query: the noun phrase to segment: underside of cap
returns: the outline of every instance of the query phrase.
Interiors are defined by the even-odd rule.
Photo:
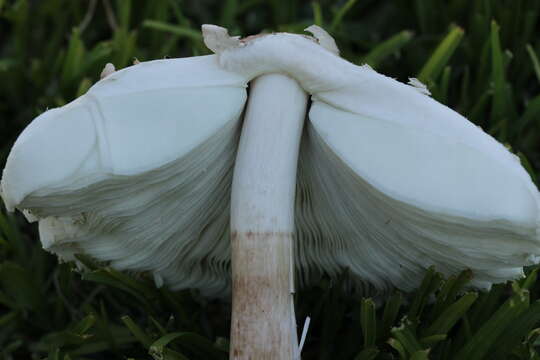
[[[379,74],[366,66],[356,66],[336,56],[336,52],[298,35],[277,33],[253,38],[218,52],[219,62],[226,69],[251,77],[271,72],[285,73],[297,80],[312,97],[310,120],[300,155],[296,218],[297,226],[297,260],[301,275],[307,283],[313,274],[334,273],[347,269],[362,283],[370,283],[378,290],[391,288],[412,289],[422,277],[423,271],[432,265],[447,275],[469,268],[474,271],[474,286],[481,287],[521,276],[522,267],[536,262],[540,253],[539,219],[540,201],[537,189],[515,155],[511,154],[504,146],[460,115],[429,97],[429,90],[413,79],[410,86]],[[331,43],[328,34],[319,32],[317,28],[307,28],[319,37],[319,44]]]
[[[40,238],[45,249],[57,254],[64,260],[74,260],[75,253],[86,253],[119,269],[154,272],[155,278],[162,278],[172,287],[200,287],[211,293],[219,293],[226,287],[223,267],[227,264],[227,244],[219,240],[228,233],[229,191],[241,117],[246,97],[246,78],[220,69],[214,56],[200,57],[143,63],[112,73],[92,87],[87,94],[67,106],[47,112],[30,124],[18,140],[8,159],[2,182],[3,198],[9,206],[21,209],[31,218],[39,221]],[[212,251],[216,251],[216,257],[207,258]]]
[[[239,132],[238,123],[232,122],[183,157],[162,167],[134,176],[113,176],[84,188],[49,193],[37,192],[26,198],[20,206],[30,209],[40,220],[40,237],[45,249],[57,254],[64,260],[74,260],[74,253],[85,253],[118,269],[149,272],[173,288],[200,288],[205,294],[214,296],[225,294],[229,286],[228,274],[229,258],[229,200],[233,166]]]
[[[493,284],[523,276],[523,266],[537,264],[540,245],[536,231],[538,224],[535,218],[528,223],[516,223],[504,218],[491,218],[456,216],[423,208],[410,202],[402,201],[377,188],[378,182],[359,172],[344,161],[334,147],[337,143],[329,143],[320,127],[310,123],[302,145],[297,192],[296,220],[297,228],[296,258],[303,277],[301,281],[308,283],[326,273],[337,275],[347,269],[359,287],[371,293],[388,293],[394,288],[410,291],[419,286],[424,273],[431,266],[448,277],[466,269],[473,270],[472,287],[487,288]],[[377,161],[377,150],[370,155]],[[363,136],[356,132],[359,143]],[[539,215],[536,209],[533,214]],[[440,189],[449,192],[453,190]]]
[[[431,266],[449,276],[465,269],[473,270],[473,286],[480,287],[522,276],[522,267],[536,262],[540,253],[538,192],[524,168],[506,148],[458,114],[428,97],[418,84],[406,85],[381,75],[366,66],[359,67],[338,57],[327,33],[311,28],[318,41],[300,35],[279,33],[245,39],[230,37],[225,29],[209,25],[203,28],[207,45],[218,54],[214,56],[144,63],[110,74],[92,88],[85,97],[62,109],[78,109],[73,122],[58,121],[41,129],[41,121],[31,124],[16,144],[4,172],[2,192],[8,206],[29,210],[40,222],[40,234],[45,248],[69,260],[76,252],[84,252],[119,269],[152,272],[154,279],[175,289],[196,287],[208,295],[225,296],[230,288],[229,217],[231,181],[247,81],[265,73],[284,73],[297,80],[313,101],[301,148],[297,182],[295,262],[301,285],[309,284],[324,274],[335,275],[347,269],[363,290],[387,293],[393,286],[408,291],[418,285],[424,271]],[[89,129],[76,146],[59,138],[47,143],[46,138],[53,127],[61,126],[64,134]],[[43,166],[54,165],[52,175],[39,167],[31,167],[45,149],[49,155]],[[23,180],[34,170],[37,180]],[[55,118],[56,109],[42,116]],[[72,156],[65,149],[77,149]],[[67,161],[56,163],[57,157]]]

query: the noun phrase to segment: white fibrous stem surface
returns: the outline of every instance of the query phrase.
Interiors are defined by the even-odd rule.
[[[298,152],[303,125],[306,114],[307,95],[294,80],[284,75],[273,74],[261,76],[251,83],[249,99],[245,116],[235,165],[231,199],[231,222],[233,297],[233,309],[231,331],[231,359],[298,359],[298,345],[294,312],[294,291],[293,248],[295,227],[294,222],[294,206]]]

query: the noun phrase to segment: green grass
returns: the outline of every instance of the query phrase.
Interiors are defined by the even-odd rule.
[[[234,35],[247,35],[269,30],[300,32],[312,22],[325,27],[336,39],[344,58],[358,64],[368,63],[377,70],[405,82],[414,75],[427,84],[435,99],[452,107],[511,148],[536,181],[540,167],[540,0],[401,0],[389,1],[363,0],[305,2],[272,0],[180,1],[173,0],[97,2],[93,11],[91,1],[49,0],[0,1],[0,166],[4,161],[16,137],[30,120],[48,108],[64,105],[86,91],[97,80],[105,62],[113,62],[118,69],[129,65],[135,57],[140,60],[208,54],[199,32],[200,24],[211,23],[227,26]],[[144,274],[127,274],[96,266],[89,259],[81,258],[90,270],[81,274],[70,264],[58,264],[54,257],[42,251],[34,228],[18,216],[7,216],[0,212],[0,359],[227,359],[230,306],[224,302],[206,299],[191,291],[174,292],[156,288]],[[299,293],[296,300],[299,325],[307,315],[312,319],[302,359],[540,359],[540,289],[536,271],[529,269],[527,279],[494,286],[488,293],[468,290],[469,271],[444,280],[435,270],[429,270],[420,288],[412,294],[396,293],[388,299],[363,299],[360,295],[344,291],[348,275],[336,280],[326,280]]]

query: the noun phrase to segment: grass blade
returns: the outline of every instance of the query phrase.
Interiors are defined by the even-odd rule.
[[[499,129],[499,138],[501,141],[505,141],[507,137],[508,131],[507,131],[510,113],[508,102],[509,98],[508,86],[505,79],[505,73],[504,56],[501,49],[499,35],[499,27],[495,21],[492,21],[491,26],[491,44],[492,66],[492,80],[494,89],[491,113],[491,126]]]
[[[324,24],[322,10],[319,2],[312,2],[313,20],[314,24],[322,27]]]
[[[540,83],[540,63],[536,54],[534,50],[530,44],[527,44],[526,47],[527,52],[531,60],[533,67],[534,72],[539,83]]]
[[[452,26],[449,32],[435,50],[432,55],[428,60],[419,73],[417,77],[419,81],[426,83],[436,80],[441,72],[447,64],[450,58],[454,53],[461,41],[464,34],[463,29],[457,26]]]
[[[425,336],[429,336],[439,334],[447,334],[450,330],[461,318],[468,310],[477,299],[479,295],[476,293],[468,293],[461,298],[453,304],[445,309],[439,317],[433,322],[429,328],[427,328],[423,334]]]
[[[166,32],[183,37],[202,42],[202,36],[200,31],[192,29],[186,26],[173,25],[159,21],[153,20],[145,20],[142,25],[143,27],[160,31]]]
[[[411,41],[413,37],[413,32],[406,30],[404,30],[389,38],[373,48],[369,53],[362,58],[360,62],[370,65],[374,69],[385,59],[390,55],[394,54],[406,45]]]
[[[376,319],[375,310],[375,306],[374,302],[370,299],[363,299],[361,306],[361,325],[364,338],[364,347],[367,348],[375,345],[376,336],[377,332]]]
[[[358,0],[348,0],[343,6],[338,9],[334,16],[330,26],[330,32],[331,32],[335,31],[338,26],[342,23],[343,18],[350,9],[354,6],[357,1]]]
[[[149,348],[152,344],[153,342],[150,336],[149,336],[128,316],[124,316],[120,318],[122,321],[129,330],[133,335],[145,348]]]
[[[390,336],[391,329],[396,322],[403,299],[402,294],[396,291],[387,301],[383,313],[382,325],[379,337],[380,341],[386,339]]]
[[[517,317],[524,311],[527,306],[529,301],[527,290],[521,290],[505,302],[488,321],[483,324],[478,331],[474,334],[472,339],[466,343],[464,347],[460,349],[454,357],[456,360],[460,359],[477,360],[483,359],[489,352],[492,346],[504,331],[513,327],[513,324]]]

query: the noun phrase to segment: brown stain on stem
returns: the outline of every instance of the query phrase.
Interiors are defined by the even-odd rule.
[[[245,360],[249,359],[266,360],[283,359],[282,354],[289,352],[297,344],[291,344],[293,337],[291,320],[290,267],[290,254],[293,236],[291,232],[268,232],[246,231],[246,232],[231,232],[232,251],[233,291],[233,311],[231,331],[232,346],[231,359]],[[292,353],[288,358],[292,359]]]

